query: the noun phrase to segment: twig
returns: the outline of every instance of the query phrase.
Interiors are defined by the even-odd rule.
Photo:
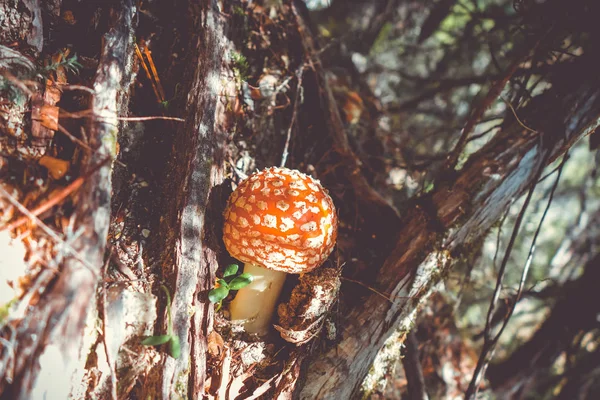
[[[48,200],[29,212],[36,217],[58,204],[81,186],[86,179],[102,167],[112,159],[108,158],[102,162],[95,166],[84,175],[77,178],[70,184],[62,189],[56,194]],[[24,216],[12,223],[3,227],[0,227],[0,231],[6,230],[10,231],[22,225],[30,219],[28,216]]]
[[[4,197],[43,230],[47,234],[59,244],[65,247],[65,249],[69,251],[73,257],[79,261],[98,279],[98,274],[93,266],[86,260],[69,244],[61,238],[51,229],[38,218],[34,215],[23,205],[17,200],[0,185],[0,195]]]
[[[425,382],[422,369],[419,358],[418,342],[413,328],[408,334],[404,342],[406,351],[404,356],[402,359],[402,363],[406,377],[408,389],[408,398],[411,400],[428,400],[428,396],[426,390]]]
[[[502,96],[498,96],[502,99],[512,112],[518,124],[524,128],[525,129],[533,133],[537,133],[537,131],[525,125],[519,118],[514,108],[511,103]]]
[[[137,44],[134,44],[134,49],[137,56],[138,57],[143,68],[146,73],[147,77],[150,81],[152,87],[156,97],[159,103],[163,102],[164,98],[160,95],[159,91],[150,71]]]
[[[352,279],[341,276],[340,278],[343,280],[361,285],[362,286],[380,296],[387,300],[388,302],[393,303],[392,299],[390,297],[383,293],[357,280]]]
[[[300,98],[300,94],[303,89],[302,82],[303,84],[304,67],[304,63],[297,69],[296,73],[297,81],[298,81],[297,86],[294,104],[291,121],[287,132],[286,141],[282,153],[281,167],[285,167],[285,166],[289,152],[289,148],[290,144],[292,131],[296,120],[298,105]]]
[[[566,153],[562,161],[555,181],[550,192],[547,204],[541,217],[533,237],[528,255],[521,277],[515,299],[499,331],[494,340],[496,342],[500,337],[508,323],[509,320],[514,312],[517,304],[522,296],[528,274],[535,252],[537,239],[541,231],[541,229],[553,200],[554,195],[561,177],[562,172],[565,164],[568,158]]]
[[[472,111],[462,131],[458,141],[454,148],[446,160],[444,171],[453,170],[472,131],[487,110],[493,102],[500,94],[506,84],[516,72],[520,64],[530,56],[528,55],[538,47],[540,41],[538,40],[522,57],[518,57],[511,65],[499,80],[493,84],[487,94]]]
[[[65,135],[72,141],[76,143],[91,153],[94,151],[91,147],[79,139],[74,136],[65,128],[61,125],[62,124],[57,123],[58,130]]]
[[[111,123],[112,119],[105,118],[98,115],[94,115],[92,110],[89,109],[77,112],[68,112],[61,109],[61,117],[64,118],[80,119],[81,118],[88,118],[102,122]],[[185,122],[185,119],[180,118],[176,117],[162,116],[135,117],[118,117],[117,115],[116,119],[120,121],[137,121],[160,120],[170,120],[180,122]]]
[[[153,76],[154,79],[156,83],[161,100],[162,101],[164,101],[166,96],[165,95],[157,70],[150,51],[148,48],[148,46],[144,46],[144,54],[146,57],[150,66]]]
[[[478,361],[468,388],[465,394],[465,400],[474,400],[477,395],[480,380],[484,374],[490,361],[488,355],[493,356],[495,346],[511,316],[522,291],[522,286],[528,272],[531,261],[529,256],[521,279],[522,282],[519,287],[519,294],[506,317],[503,325],[496,336],[491,337],[492,321],[493,317],[500,294],[500,292],[507,265],[523,219],[536,187],[550,154],[548,151],[545,151],[535,177],[527,194],[526,198],[517,218],[499,270],[496,284],[492,298],[488,310],[484,332],[484,341]],[[544,215],[533,240],[535,241],[540,228],[546,213]],[[534,255],[530,250],[530,257]],[[539,149],[544,149],[541,145]],[[531,245],[535,248],[534,244]]]
[[[185,119],[177,117],[161,116],[150,116],[146,117],[117,117],[117,120],[124,121],[140,121],[159,120],[167,120],[181,122],[185,122]]]

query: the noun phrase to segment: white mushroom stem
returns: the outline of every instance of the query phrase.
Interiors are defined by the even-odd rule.
[[[253,280],[250,284],[239,290],[236,296],[230,305],[231,321],[245,320],[244,327],[247,333],[253,334],[264,335],[268,332],[273,313],[275,308],[286,277],[286,273],[265,268],[254,264],[246,263],[244,266],[244,273],[249,273],[253,276]]]

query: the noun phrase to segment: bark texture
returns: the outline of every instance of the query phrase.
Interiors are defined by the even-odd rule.
[[[186,123],[178,125],[162,195],[164,215],[159,228],[160,258],[161,275],[167,279],[174,294],[171,309],[173,328],[181,343],[181,358],[164,357],[164,365],[160,367],[161,381],[147,387],[147,394],[167,399],[174,394],[183,397],[197,398],[201,396],[206,375],[206,338],[212,329],[213,307],[207,298],[208,290],[212,289],[217,266],[215,250],[210,248],[210,241],[214,239],[214,227],[206,224],[211,190],[223,181],[223,145],[227,136],[227,122],[224,104],[219,101],[225,90],[222,84],[225,79],[223,72],[229,47],[225,31],[225,20],[219,13],[218,1],[207,0],[198,4],[193,2],[182,5],[190,11],[190,43],[182,89],[185,94],[185,109]]]

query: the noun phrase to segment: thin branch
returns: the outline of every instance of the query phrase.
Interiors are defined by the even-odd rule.
[[[62,124],[57,123],[58,130],[66,136],[72,141],[91,153],[94,151],[91,147],[73,135],[65,128],[61,125]]]
[[[370,286],[369,286],[362,282],[349,278],[341,276],[341,280],[343,280],[357,284],[369,290],[387,300],[388,302],[393,303],[392,299],[387,295],[377,290]]]
[[[291,121],[287,132],[286,141],[282,153],[281,167],[285,167],[287,160],[291,138],[292,131],[295,123],[297,114],[298,106],[300,100],[300,96],[303,89],[302,82],[303,84],[304,67],[303,63],[296,72],[297,81],[297,85],[295,98]]]
[[[94,270],[97,269],[86,260],[69,244],[61,238],[50,228],[45,224],[16,199],[1,186],[0,187],[0,195],[4,197],[37,225],[47,234],[59,244],[72,254],[72,256],[80,262],[97,278],[99,274]]]
[[[418,341],[413,329],[408,334],[404,343],[406,348],[405,355],[402,359],[402,363],[407,380],[408,392],[408,398],[411,400],[428,400],[425,382],[421,365],[419,358]]]
[[[499,331],[493,338],[491,337],[492,319],[499,296],[506,267],[516,238],[526,210],[528,206],[546,161],[548,157],[548,153],[546,153],[538,171],[536,178],[530,189],[520,212],[518,216],[500,268],[496,285],[488,311],[484,333],[484,342],[480,356],[471,381],[465,395],[465,400],[475,399],[479,388],[479,382],[485,373],[495,349],[497,343],[513,314],[517,304],[523,294],[523,290],[533,258],[535,252],[537,239],[546,216],[553,199],[555,191],[558,185],[564,165],[568,157],[565,155],[558,171],[557,177],[552,188],[546,207],[533,237],[532,242],[526,262],[522,272],[516,296],[513,303],[510,307]]]
[[[55,195],[41,205],[30,211],[31,214],[37,217],[51,208],[58,204],[82,185],[87,178],[97,171],[113,158],[108,157],[102,162],[92,168],[84,175],[77,178],[70,184],[62,189]],[[30,219],[27,215],[18,219],[14,222],[6,226],[0,227],[0,231],[6,230],[10,231],[22,225]]]
[[[472,131],[484,114],[486,110],[490,107],[494,100],[500,95],[506,84],[516,72],[519,66],[523,62],[529,58],[529,54],[537,48],[540,42],[539,39],[533,46],[525,51],[524,55],[516,58],[500,79],[493,84],[487,94],[472,111],[462,131],[458,141],[454,148],[446,160],[445,170],[451,170],[455,167]]]
[[[98,115],[94,115],[93,111],[89,109],[77,112],[68,112],[61,109],[61,118],[73,118],[71,119],[89,118],[98,121],[107,123],[111,123],[113,120]],[[177,117],[163,116],[132,117],[121,117],[117,116],[115,120],[124,121],[133,121],[138,122],[138,121],[161,120],[167,120],[181,122],[185,122],[185,119]]]
[[[511,103],[502,96],[499,96],[505,103],[508,106],[516,120],[519,125],[525,129],[533,133],[537,133],[537,131],[525,125],[520,119],[517,114],[515,109],[514,108]]]
[[[177,117],[161,116],[150,116],[146,117],[117,117],[116,119],[120,121],[134,121],[138,122],[141,121],[160,120],[164,120],[181,122],[185,122],[185,119]]]

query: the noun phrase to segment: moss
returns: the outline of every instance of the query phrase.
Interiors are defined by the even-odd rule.
[[[237,79],[241,81],[247,81],[250,67],[247,58],[243,54],[236,52],[230,52],[230,58],[232,63],[232,67]]]
[[[10,313],[11,306],[14,304],[17,299],[15,298],[6,303],[2,305],[0,305],[0,326],[3,326],[6,319]]]
[[[191,372],[191,366],[192,358],[188,356],[188,364],[187,368],[178,375],[174,386],[176,398],[184,400],[188,398],[188,385],[189,379]]]
[[[362,393],[361,398],[365,400],[369,398],[377,391],[383,391],[386,385],[388,377],[394,375],[395,366],[400,358],[405,338],[410,329],[405,329],[399,328],[387,339],[384,345],[377,355],[370,370],[361,387]]]
[[[388,38],[393,29],[393,25],[388,22],[382,27],[380,31],[371,48],[371,55],[378,54],[385,50],[388,44]]]
[[[234,5],[232,10],[234,15],[237,16],[241,17],[245,17],[246,15],[244,8],[238,5]]]

